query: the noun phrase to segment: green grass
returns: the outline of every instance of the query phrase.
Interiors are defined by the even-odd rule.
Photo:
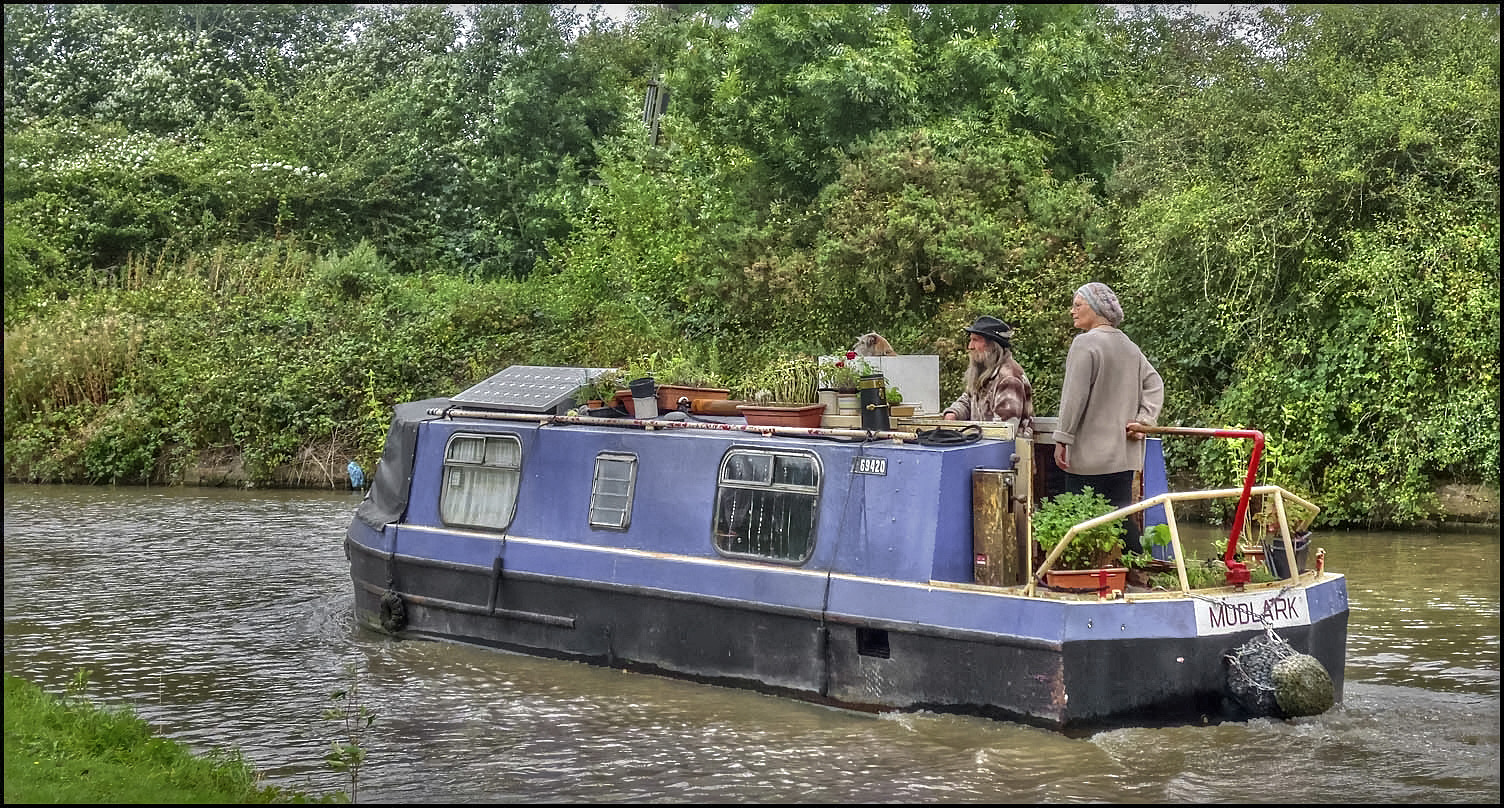
[[[75,695],[53,696],[29,681],[4,673],[4,802],[60,804],[69,803],[322,803],[346,801],[344,793],[317,797],[260,785],[261,776],[235,752],[197,756],[181,743],[155,736],[147,723],[126,708],[100,708]],[[76,683],[80,688],[85,678],[81,675]]]

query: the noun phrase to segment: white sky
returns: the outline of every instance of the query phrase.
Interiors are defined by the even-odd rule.
[[[598,6],[604,14],[619,22],[624,22],[632,4],[570,4],[582,17],[588,16],[590,9],[594,6]]]

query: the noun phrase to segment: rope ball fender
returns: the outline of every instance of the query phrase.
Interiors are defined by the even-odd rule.
[[[383,595],[380,601],[380,621],[383,628],[389,632],[394,633],[400,632],[405,628],[407,620],[404,602],[398,593],[389,589]]]
[[[1270,628],[1266,628],[1265,634],[1254,637],[1226,656],[1228,690],[1250,716],[1289,718],[1322,714],[1335,704],[1334,682],[1316,657],[1298,652]]]

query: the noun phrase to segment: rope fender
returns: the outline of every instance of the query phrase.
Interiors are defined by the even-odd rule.
[[[398,633],[405,628],[407,621],[405,604],[400,595],[394,590],[388,589],[380,599],[380,621],[383,628],[390,633]]]

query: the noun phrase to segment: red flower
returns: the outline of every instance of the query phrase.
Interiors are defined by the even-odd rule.
[[[845,355],[847,360],[854,359],[858,356],[855,351],[847,351]]]

